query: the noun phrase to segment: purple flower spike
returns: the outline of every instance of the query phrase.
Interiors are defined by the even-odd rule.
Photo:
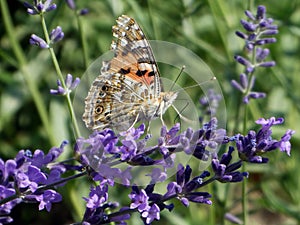
[[[78,86],[80,82],[80,78],[75,78],[74,82],[73,80],[73,76],[71,74],[67,74],[65,81],[66,89],[63,88],[61,83],[58,79],[57,82],[58,88],[56,89],[51,89],[50,92],[51,94],[60,95],[65,95],[69,93],[73,90]]]
[[[257,9],[256,15],[254,15],[249,11],[245,11],[246,16],[247,16],[249,21],[243,20],[240,21],[243,27],[247,32],[236,31],[236,35],[241,38],[245,40],[245,48],[248,52],[250,56],[252,51],[256,52],[255,58],[248,57],[252,59],[250,61],[242,56],[237,55],[235,58],[236,61],[245,67],[244,72],[247,78],[243,78],[244,81],[240,83],[234,80],[231,82],[232,86],[240,91],[244,94],[243,99],[243,103],[248,104],[250,99],[256,99],[265,97],[265,93],[257,92],[253,92],[252,89],[254,85],[253,80],[250,80],[250,76],[252,79],[257,67],[272,67],[277,64],[273,61],[265,61],[267,57],[270,53],[269,49],[265,49],[258,47],[263,45],[270,44],[276,42],[276,38],[270,37],[278,33],[278,29],[277,25],[272,24],[274,20],[270,18],[266,18],[266,10],[265,6],[260,5]],[[249,85],[246,84],[249,83]]]
[[[253,163],[264,163],[268,162],[268,159],[261,156],[263,154],[274,150],[278,148],[283,151],[290,155],[290,145],[289,141],[294,133],[292,130],[288,130],[283,136],[279,142],[271,137],[272,132],[271,127],[275,125],[282,124],[283,122],[283,118],[279,118],[271,117],[270,119],[266,119],[262,118],[256,121],[257,124],[261,124],[262,128],[256,133],[255,131],[251,131],[245,136],[241,135],[237,135],[236,140],[236,144],[239,155],[242,160],[247,161]]]
[[[41,1],[35,0],[33,5],[27,2],[24,2],[24,5],[27,9],[28,14],[33,15],[39,14],[43,14],[43,13],[51,11],[56,9],[56,4],[51,4],[52,0],[46,0],[43,4],[43,1]]]
[[[35,45],[40,47],[41,48],[49,48],[49,46],[46,42],[45,40],[34,34],[32,34],[29,40],[29,42],[31,45]]]

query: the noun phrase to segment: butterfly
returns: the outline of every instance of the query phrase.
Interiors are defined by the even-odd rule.
[[[103,62],[100,74],[93,82],[85,100],[85,111],[83,115],[83,120],[87,128],[94,130],[100,130],[109,128],[119,132],[128,130],[135,125],[139,121],[148,123],[152,120],[159,117],[163,123],[162,117],[165,112],[170,107],[177,97],[178,93],[170,91],[168,92],[163,92],[160,80],[160,74],[151,47],[139,25],[135,21],[134,19],[126,15],[122,15],[116,20],[117,24],[112,27],[113,36],[117,38],[117,41],[112,41],[111,48],[114,54],[111,60]]]

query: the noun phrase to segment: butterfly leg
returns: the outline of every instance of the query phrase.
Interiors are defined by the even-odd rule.
[[[163,115],[162,110],[161,108],[160,119],[162,123],[162,126],[166,126],[165,125],[163,118]]]
[[[134,128],[134,126],[138,120],[139,116],[139,115],[138,113],[133,123],[132,124],[127,130],[130,130],[133,126]]]

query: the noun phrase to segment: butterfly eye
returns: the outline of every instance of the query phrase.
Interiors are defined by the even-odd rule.
[[[104,109],[103,106],[97,106],[95,109],[95,113],[97,114],[101,114],[102,113]]]

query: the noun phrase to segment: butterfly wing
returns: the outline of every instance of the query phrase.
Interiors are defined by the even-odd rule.
[[[161,91],[158,69],[150,46],[141,29],[132,18],[122,15],[117,20],[117,25],[113,26],[113,34],[118,40],[112,43],[111,48],[114,52],[114,57],[109,62],[103,62],[100,74],[93,83],[85,101],[85,112],[83,116],[83,120],[88,128],[93,130],[97,129],[112,128],[121,131],[126,130],[141,118],[138,117],[142,110],[149,110],[147,109],[141,109],[141,105],[146,102],[159,96]],[[150,103],[145,105],[151,105]]]

